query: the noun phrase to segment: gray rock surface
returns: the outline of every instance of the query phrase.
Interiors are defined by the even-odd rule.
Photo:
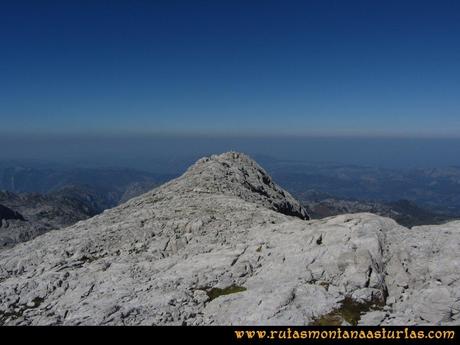
[[[13,246],[20,242],[27,241],[51,230],[63,228],[73,224],[80,220],[86,219],[98,213],[98,209],[93,206],[91,195],[80,191],[80,195],[75,195],[76,191],[70,188],[48,195],[43,195],[36,193],[22,193],[18,194],[9,192],[4,192],[0,191],[0,203],[6,208],[17,214],[17,216],[2,217],[1,213],[6,213],[1,211],[1,205],[0,206],[0,251],[4,248]]]
[[[127,201],[134,197],[138,196],[147,192],[151,190],[159,184],[151,182],[146,182],[140,181],[142,182],[134,182],[130,184],[127,186],[118,203],[119,204],[125,203]]]
[[[74,224],[78,221],[86,219],[91,217],[143,193],[148,190],[152,189],[153,184],[149,182],[127,184],[126,190],[123,194],[119,203],[117,202],[120,192],[120,187],[114,186],[113,193],[108,192],[100,193],[88,187],[82,186],[67,186],[47,194],[31,193],[14,193],[6,191],[0,191],[0,250],[13,246],[18,243],[30,240],[49,231],[64,228]],[[11,216],[12,212],[20,216]],[[10,216],[1,216],[9,214]]]
[[[308,215],[299,203],[272,182],[269,176],[253,161],[243,154],[232,152],[199,160],[182,176],[126,203],[61,231],[53,231],[0,253],[0,324],[14,325],[79,324],[175,325],[232,324],[357,324],[460,324],[460,222],[452,222],[444,225],[416,227],[410,230],[399,225],[393,220],[368,213],[336,216],[320,220],[306,220]]]

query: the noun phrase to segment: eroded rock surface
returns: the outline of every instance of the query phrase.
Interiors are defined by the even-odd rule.
[[[18,194],[4,191],[0,191],[0,251],[7,247],[11,247],[20,242],[27,241],[51,230],[58,229],[69,226],[80,220],[86,219],[98,213],[97,209],[91,207],[91,199],[89,194],[85,194],[80,197],[75,197],[69,192],[63,190],[51,195],[42,195],[35,193],[24,193]]]
[[[460,222],[452,222],[445,225],[417,227],[410,230],[399,225],[393,220],[368,213],[344,215],[318,220],[308,220],[308,215],[298,202],[274,183],[260,166],[243,154],[231,152],[199,160],[182,176],[156,189],[102,214],[63,230],[53,231],[0,253],[0,324],[92,324],[198,325],[209,324],[304,324],[323,323],[354,324],[401,324],[459,324],[460,284]]]

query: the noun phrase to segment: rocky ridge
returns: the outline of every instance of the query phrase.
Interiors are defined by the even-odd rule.
[[[406,228],[389,219],[368,213],[336,216],[320,220],[310,220],[306,211],[291,195],[276,185],[259,165],[243,154],[231,152],[201,159],[182,176],[126,203],[63,230],[53,231],[0,253],[0,324],[13,325],[78,324],[143,324],[147,325],[180,324],[192,325],[221,324],[460,324],[460,222],[451,222],[443,225]]]
[[[14,246],[19,242],[28,241],[51,230],[63,228],[71,225],[80,220],[86,219],[100,212],[92,194],[88,193],[84,193],[80,190],[68,188],[48,195],[43,195],[36,193],[21,193],[17,194],[12,192],[0,191],[0,203],[18,216],[2,218],[1,204],[0,207],[0,250],[5,248]],[[76,194],[78,191],[80,195]]]

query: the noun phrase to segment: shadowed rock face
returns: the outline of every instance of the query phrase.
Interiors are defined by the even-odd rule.
[[[143,324],[147,325],[260,324],[304,324],[324,322],[333,318],[333,323],[396,324],[459,324],[460,290],[460,222],[407,229],[390,219],[367,213],[344,215],[318,220],[305,220],[308,216],[296,200],[272,182],[270,178],[254,161],[242,154],[232,152],[199,160],[182,176],[102,214],[59,231],[53,231],[0,253],[0,324],[16,325],[41,324]]]
[[[72,225],[80,220],[89,218],[97,213],[97,210],[91,207],[91,200],[88,193],[77,197],[68,191],[63,190],[51,195],[42,195],[35,193],[24,193],[18,194],[0,191],[0,203],[4,205],[3,212],[0,204],[0,250],[13,246],[20,242],[27,241],[49,231]],[[2,214],[7,216],[2,221]]]
[[[19,220],[23,221],[25,220],[23,216],[19,213],[7,207],[0,204],[0,225],[2,220]]]

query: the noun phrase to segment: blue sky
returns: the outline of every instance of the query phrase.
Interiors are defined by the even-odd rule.
[[[231,135],[359,135],[459,137],[460,131],[460,1],[173,1],[1,1],[0,6],[0,133],[158,133]]]

